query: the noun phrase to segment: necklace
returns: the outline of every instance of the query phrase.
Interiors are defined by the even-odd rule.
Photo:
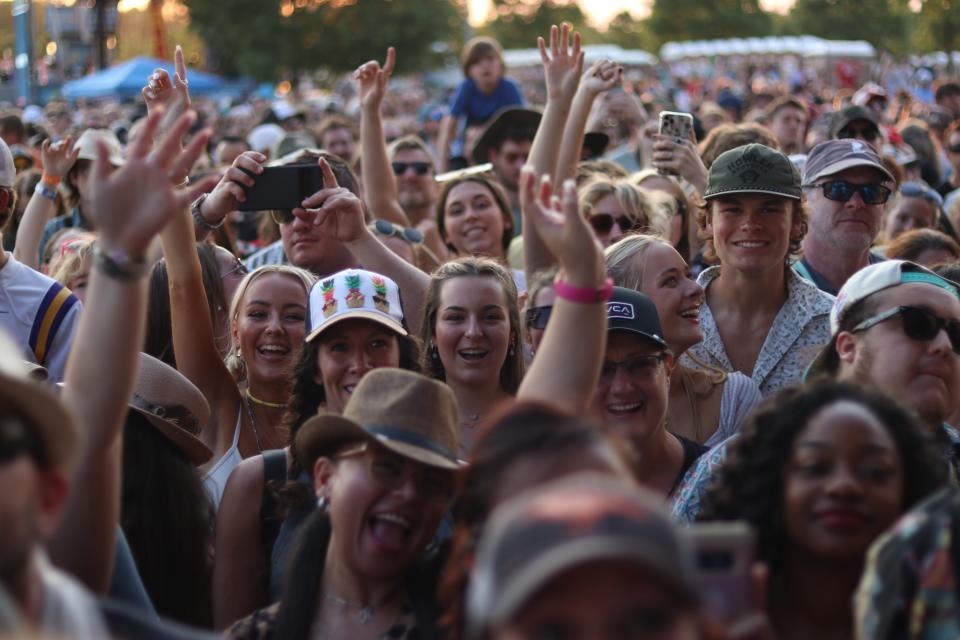
[[[285,409],[287,404],[281,403],[275,403],[262,400],[254,396],[248,387],[245,392],[247,398],[254,403],[274,409]]]
[[[372,621],[378,607],[384,604],[396,591],[395,588],[384,595],[377,603],[363,604],[351,601],[325,591],[321,592],[324,598],[347,608],[354,608],[358,610],[358,619],[361,624],[368,624]]]
[[[256,445],[259,452],[262,453],[263,451],[257,427],[257,422],[252,408],[251,399],[248,392],[248,396],[246,402],[244,402],[255,439]]]

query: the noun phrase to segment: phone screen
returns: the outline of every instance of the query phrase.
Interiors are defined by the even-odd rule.
[[[265,167],[262,174],[258,175],[246,172],[256,180],[252,187],[243,187],[246,197],[246,201],[238,203],[238,210],[245,211],[289,210],[300,207],[304,199],[323,188],[323,176],[318,164],[305,164],[270,167]]]

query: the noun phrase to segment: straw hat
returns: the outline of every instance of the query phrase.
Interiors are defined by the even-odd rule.
[[[377,368],[365,375],[355,389],[342,415],[323,414],[312,417],[299,429],[295,442],[298,460],[302,468],[310,470],[318,457],[330,455],[345,444],[360,440],[372,441],[403,456],[427,465],[448,469],[457,469],[460,465],[455,454],[458,450],[458,410],[455,397],[447,385],[414,372],[393,368]]]
[[[182,451],[194,464],[201,465],[210,459],[214,453],[195,435],[209,422],[210,409],[202,393],[186,378],[176,370],[157,359],[140,352],[138,376],[129,405],[130,410],[142,414],[150,424]]]
[[[112,131],[105,129],[86,129],[77,140],[75,144],[79,150],[78,159],[93,160],[97,159],[96,144],[98,140],[104,142],[109,151],[109,159],[112,165],[116,167],[122,166],[125,162],[123,156],[122,148],[118,138]]]

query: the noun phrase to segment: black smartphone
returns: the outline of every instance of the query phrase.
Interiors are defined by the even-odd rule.
[[[321,168],[316,164],[265,167],[262,174],[258,175],[244,169],[256,181],[252,187],[243,187],[247,200],[238,203],[238,210],[247,211],[288,210],[301,207],[304,199],[323,188],[323,179]]]

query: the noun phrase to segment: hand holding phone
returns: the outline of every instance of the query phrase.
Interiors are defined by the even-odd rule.
[[[694,124],[692,115],[688,113],[668,111],[661,111],[659,115],[659,134],[673,138],[677,141],[686,140],[690,138]]]
[[[289,210],[301,207],[303,200],[323,188],[323,176],[320,168],[316,163],[306,164],[265,167],[259,176],[248,169],[241,168],[253,181],[253,185],[243,184],[243,190],[245,199],[238,203],[238,210],[245,211]]]

